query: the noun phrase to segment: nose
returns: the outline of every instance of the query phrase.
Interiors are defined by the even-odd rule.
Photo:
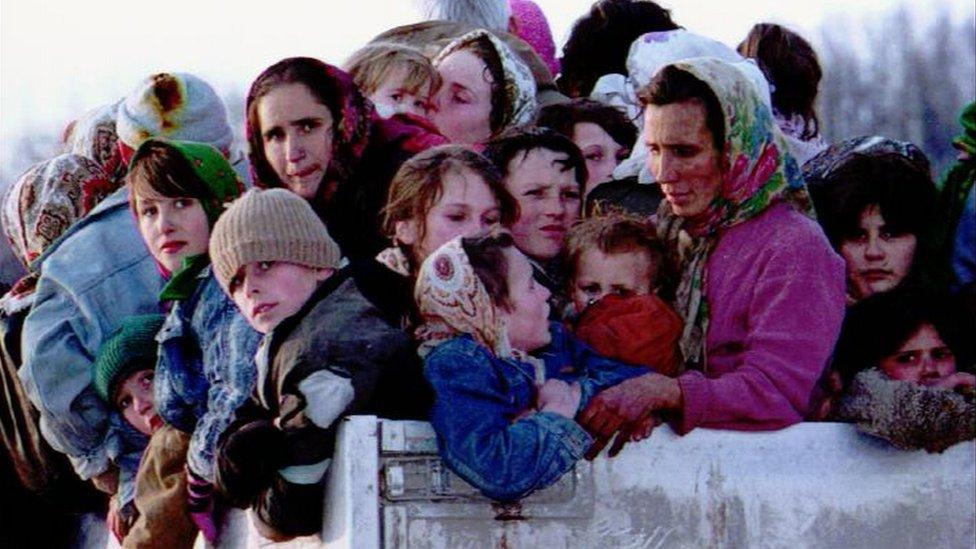
[[[286,139],[286,150],[287,160],[290,162],[296,162],[302,160],[305,155],[305,150],[303,141],[298,135],[289,135]]]
[[[649,154],[648,159],[647,166],[658,183],[673,183],[678,181],[678,164],[669,152],[663,151],[658,154]]]
[[[241,285],[242,290],[244,291],[244,295],[249,297],[257,295],[261,293],[257,270],[249,266],[244,268],[244,279]]]
[[[157,231],[163,234],[171,234],[175,229],[173,217],[174,214],[167,208],[160,207],[159,212],[156,217]]]
[[[153,403],[152,399],[147,396],[143,395],[134,395],[133,400],[133,404],[135,409],[137,413],[141,416],[145,415],[153,409]]]
[[[921,358],[920,370],[922,377],[938,377],[939,373],[936,361],[932,359],[931,354],[927,353]]]
[[[870,235],[865,250],[865,258],[875,260],[879,260],[885,258],[885,250],[880,238],[876,235]]]

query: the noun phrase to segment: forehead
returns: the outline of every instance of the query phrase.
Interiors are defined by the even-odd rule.
[[[899,352],[918,349],[936,348],[946,346],[937,330],[931,323],[925,322],[918,327],[906,340],[900,347]]]
[[[697,144],[702,145],[711,142],[712,136],[706,124],[706,109],[700,101],[692,100],[664,105],[646,105],[644,113],[644,122],[645,138],[648,144]]]
[[[540,185],[561,187],[578,185],[575,178],[575,169],[564,169],[569,159],[567,154],[542,148],[518,152],[509,162],[507,168],[508,175],[505,179],[506,185],[511,188],[521,188]]]
[[[637,248],[625,251],[606,253],[595,247],[584,250],[580,255],[576,269],[577,278],[599,279],[608,282],[622,281],[629,282],[635,280],[649,280],[653,268],[651,254],[646,250]]]
[[[598,124],[591,122],[577,122],[573,128],[573,141],[582,146],[586,144],[592,144],[596,143],[610,145],[618,145],[608,133]]]
[[[486,197],[494,203],[495,199],[483,177],[474,171],[464,167],[456,167],[447,170],[441,179],[441,191],[438,203],[448,203],[478,201],[484,201]]]
[[[445,86],[459,85],[477,92],[490,92],[490,84],[486,64],[476,55],[467,49],[461,49],[450,54],[440,61],[436,67],[441,76]]]
[[[258,101],[258,115],[263,124],[269,124],[311,117],[327,118],[331,120],[331,113],[328,107],[322,104],[306,85],[299,83],[290,83],[277,86],[273,88]]]

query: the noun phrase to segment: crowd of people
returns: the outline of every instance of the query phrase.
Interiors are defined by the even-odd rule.
[[[61,545],[75,533],[78,513],[103,512],[112,533],[125,547],[190,547],[198,534],[215,543],[226,507],[250,508],[260,535],[278,541],[320,531],[324,490],[341,417],[354,413],[431,421],[446,465],[493,500],[514,501],[553,483],[578,462],[646,438],[665,421],[680,435],[699,427],[753,431],[781,429],[802,421],[845,421],[900,448],[938,451],[976,436],[974,328],[976,324],[976,103],[963,109],[958,162],[938,186],[925,155],[916,145],[875,135],[828,144],[817,119],[816,98],[822,70],[808,41],[781,25],[758,23],[735,49],[684,29],[654,1],[599,0],[577,20],[559,58],[543,12],[530,0],[431,1],[430,20],[386,31],[351,54],[342,66],[307,57],[286,58],[261,71],[246,96],[246,144],[234,144],[224,105],[209,84],[192,73],[153,73],[117,102],[86,113],[64,130],[62,154],[32,167],[8,190],[2,206],[3,229],[29,273],[0,299],[2,474],[30,508],[51,514],[51,528],[26,535]]]

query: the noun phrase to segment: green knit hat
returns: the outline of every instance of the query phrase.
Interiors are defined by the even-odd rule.
[[[157,357],[157,344],[154,338],[162,326],[165,316],[157,314],[148,314],[128,317],[122,321],[121,326],[100,347],[92,367],[92,383],[96,391],[103,400],[110,404],[121,382],[131,373],[138,370],[155,368]]]
[[[230,205],[215,225],[211,234],[209,249],[214,274],[222,288],[229,294],[229,282],[240,268],[249,263],[263,261],[283,261],[315,268],[337,268],[341,255],[339,248],[306,200],[288,190],[279,189],[251,190]]]

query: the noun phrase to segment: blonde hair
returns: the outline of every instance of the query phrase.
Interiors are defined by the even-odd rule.
[[[378,43],[365,46],[354,53],[346,62],[345,69],[350,75],[363,94],[368,96],[375,92],[394,71],[400,68],[406,68],[406,78],[403,84],[404,89],[410,93],[424,96],[439,89],[441,82],[439,74],[428,59],[418,50],[408,45],[389,43]],[[427,85],[430,90],[424,90]]]

